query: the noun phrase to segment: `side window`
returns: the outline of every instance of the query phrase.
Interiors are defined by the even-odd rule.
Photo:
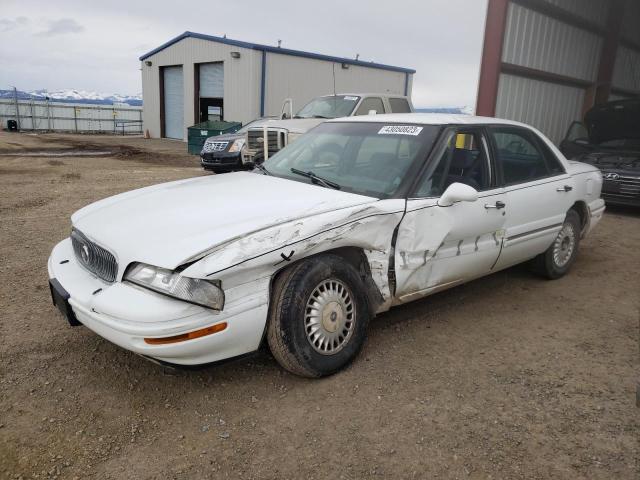
[[[440,197],[451,183],[462,183],[470,186],[479,191],[488,190],[491,186],[491,174],[489,160],[487,153],[482,142],[480,132],[458,132],[451,135],[446,141],[445,147],[437,160],[437,165],[434,171],[421,182],[416,193],[415,197]]]
[[[497,151],[497,161],[501,164],[505,185],[524,183],[549,176],[553,169],[548,168],[548,162],[542,149],[537,147],[531,133],[517,129],[492,129],[492,134]],[[559,173],[563,170],[559,164],[555,166],[560,169]]]
[[[369,97],[364,99],[355,114],[356,115],[367,115],[370,110],[375,110],[377,114],[385,114],[382,99],[378,97]]]
[[[411,111],[408,101],[404,98],[388,98],[392,113],[410,113]]]

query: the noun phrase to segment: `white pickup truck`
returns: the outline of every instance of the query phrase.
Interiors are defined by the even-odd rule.
[[[243,154],[243,164],[254,164],[261,163],[312,128],[329,119],[344,117],[374,114],[397,113],[410,113],[414,111],[410,99],[404,96],[381,94],[371,94],[357,93],[355,94],[342,94],[322,96],[315,98],[294,115],[292,111],[293,107],[290,99],[285,100],[281,112],[280,119],[269,120],[258,127],[247,129],[245,147]],[[269,139],[266,143],[263,138]]]

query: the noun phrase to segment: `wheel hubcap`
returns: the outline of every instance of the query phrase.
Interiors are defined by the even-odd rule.
[[[355,307],[350,290],[340,280],[330,279],[318,284],[307,301],[305,315],[305,330],[307,339],[316,352],[325,355],[332,355],[343,349],[352,335],[355,323]]]
[[[573,253],[575,246],[575,234],[573,226],[570,224],[565,224],[559,233],[554,243],[553,256],[555,264],[559,267],[564,267],[569,261]]]

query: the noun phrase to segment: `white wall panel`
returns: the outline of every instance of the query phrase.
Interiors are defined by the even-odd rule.
[[[562,140],[571,122],[581,118],[581,111],[585,93],[584,89],[566,86],[501,73],[499,82],[498,95],[496,106],[496,117],[519,121],[534,126],[546,135],[556,144]]]
[[[337,63],[287,55],[276,54],[268,52],[267,55],[265,115],[275,115],[280,113],[283,101],[287,98],[293,98],[294,112],[312,99],[321,95],[332,94],[334,86],[333,75],[335,70],[335,89],[337,93],[386,93],[404,95],[405,83],[405,73],[351,65],[347,69],[343,69],[341,63]],[[411,82],[409,82],[409,97],[411,94]]]
[[[584,30],[569,25],[516,4],[510,3],[508,11],[502,60],[505,62],[567,76],[587,80],[595,80],[599,62],[602,40],[599,36]]]
[[[261,64],[261,52],[255,50],[194,38],[186,38],[141,61],[144,108],[144,128],[149,130],[152,137],[160,137],[160,115],[159,66],[183,65],[184,80],[184,139],[188,138],[186,128],[195,123],[194,99],[194,63],[224,62],[224,92],[225,118],[230,121],[239,121],[245,123],[259,116]],[[238,59],[232,59],[229,53],[233,51],[238,51],[242,56]],[[146,60],[152,62],[151,66],[145,65]]]

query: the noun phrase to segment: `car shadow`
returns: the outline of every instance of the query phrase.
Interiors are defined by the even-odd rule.
[[[623,205],[612,205],[606,203],[605,215],[618,215],[635,218],[640,218],[640,207],[629,206]]]

